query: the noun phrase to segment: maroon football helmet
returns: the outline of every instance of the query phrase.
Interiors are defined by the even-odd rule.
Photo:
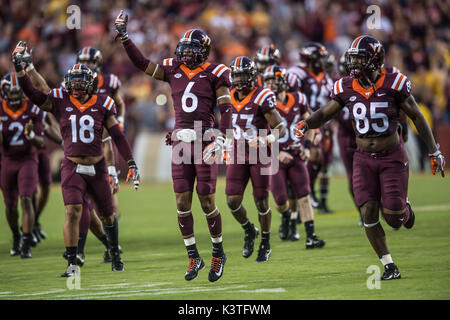
[[[328,56],[328,52],[326,48],[321,44],[317,42],[312,42],[304,45],[300,50],[300,61],[303,63],[315,73],[317,73],[325,71],[326,63]]]
[[[209,56],[211,48],[211,40],[209,36],[203,31],[199,29],[192,29],[185,32],[179,41],[175,52],[177,60],[185,65],[190,68],[196,67],[206,62]]]
[[[266,81],[271,80],[269,79],[274,79],[276,84],[276,90],[271,90],[277,93],[279,93],[285,91],[289,88],[287,70],[284,68],[278,65],[271,65],[266,68],[263,75],[264,83],[264,87],[266,87],[270,89],[272,89],[272,88],[266,85]]]
[[[259,74],[263,74],[265,70],[268,66],[276,64],[279,65],[281,62],[281,54],[279,50],[273,45],[275,44],[269,44],[271,45],[266,45],[262,47],[257,51],[255,59],[257,70]]]
[[[10,72],[4,76],[1,80],[1,94],[3,98],[11,105],[17,105],[21,103],[21,99],[25,96],[24,95],[23,91],[19,84],[18,78],[16,72]]]
[[[83,64],[87,66],[93,71],[97,73],[101,72],[100,71],[100,68],[102,64],[103,58],[101,53],[98,49],[91,47],[84,47],[79,51],[77,55],[77,59],[76,63]]]
[[[345,63],[350,74],[354,78],[360,78],[363,74],[366,78],[369,73],[379,70],[383,67],[385,51],[383,46],[379,40],[371,36],[364,35],[356,38],[352,43],[350,47],[345,54]]]
[[[257,78],[257,71],[255,63],[249,58],[245,56],[239,56],[234,59],[230,66],[231,70],[231,79],[232,87],[237,89],[239,91],[248,91],[254,88]]]

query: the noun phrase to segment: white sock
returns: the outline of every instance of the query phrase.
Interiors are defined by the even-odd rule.
[[[380,260],[382,262],[383,266],[384,266],[390,263],[394,263],[393,262],[392,258],[390,254],[385,254],[387,255],[383,255]]]

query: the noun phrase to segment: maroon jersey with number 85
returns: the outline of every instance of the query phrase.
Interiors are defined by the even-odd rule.
[[[66,91],[59,88],[57,88],[50,91],[48,96],[52,103],[52,109],[51,111],[59,122],[62,137],[64,141],[64,150],[65,156],[98,156],[103,155],[102,138],[103,128],[108,117],[115,115],[116,111],[113,99],[106,95],[92,95],[83,105]]]
[[[354,130],[357,137],[366,138],[391,135],[396,131],[399,125],[399,104],[411,95],[411,84],[407,77],[401,73],[387,73],[383,69],[379,78],[374,85],[375,91],[372,87],[369,89],[365,89],[359,84],[358,80],[351,77],[345,77],[335,82],[331,96],[335,101],[344,106],[348,107],[349,115],[352,120]]]

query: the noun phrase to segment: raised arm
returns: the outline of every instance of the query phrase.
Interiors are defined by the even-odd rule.
[[[33,64],[32,59],[33,49],[31,49],[29,53],[27,49],[24,51],[22,59],[25,72],[28,74],[34,87],[40,91],[46,94],[48,94],[51,90],[44,78],[38,73]]]
[[[123,45],[130,59],[136,67],[142,71],[158,80],[164,80],[164,73],[163,69],[143,56],[139,49],[137,48],[129,37],[126,28],[127,30],[128,15],[121,10],[119,14],[114,23],[116,30],[118,33],[116,40],[119,36]]]
[[[52,105],[51,101],[46,94],[36,89],[33,85],[29,78],[26,74],[23,68],[23,58],[26,51],[26,43],[21,41],[20,40],[12,54],[12,61],[16,70],[19,81],[19,83],[27,97],[35,104],[40,108],[45,111],[52,111]]]

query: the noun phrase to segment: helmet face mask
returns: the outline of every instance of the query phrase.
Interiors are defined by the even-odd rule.
[[[22,89],[18,84],[17,74],[12,72],[5,75],[1,81],[1,94],[3,98],[7,101],[10,106],[13,106],[20,105],[24,96],[24,94]],[[16,80],[13,82],[13,76]],[[16,83],[15,87],[12,83]]]
[[[234,59],[231,65],[231,79],[232,87],[238,91],[247,92],[251,91],[255,86],[256,81],[257,77],[257,71],[255,63],[249,58],[244,56],[241,56]]]
[[[198,29],[192,29],[194,30],[189,30],[183,35],[178,44],[176,48],[175,53],[177,60],[185,65],[191,69],[203,64],[208,59],[210,51],[210,45],[211,41],[209,37],[202,30]]]
[[[266,68],[264,72],[263,78],[264,82],[264,87],[271,89],[274,92],[278,94],[279,93],[286,91],[289,87],[287,79],[287,73],[286,69],[277,65],[273,65]]]
[[[64,78],[66,88],[70,95],[72,95],[78,99],[82,98],[86,95],[92,95],[94,88],[94,77],[92,72],[87,66],[83,65],[77,64],[67,72]],[[76,66],[79,66],[77,70],[76,71]]]
[[[345,54],[345,66],[351,77],[358,79],[362,77],[369,78],[373,72],[380,71],[384,64],[384,48],[378,40],[370,36],[361,36],[354,40],[351,47]]]

